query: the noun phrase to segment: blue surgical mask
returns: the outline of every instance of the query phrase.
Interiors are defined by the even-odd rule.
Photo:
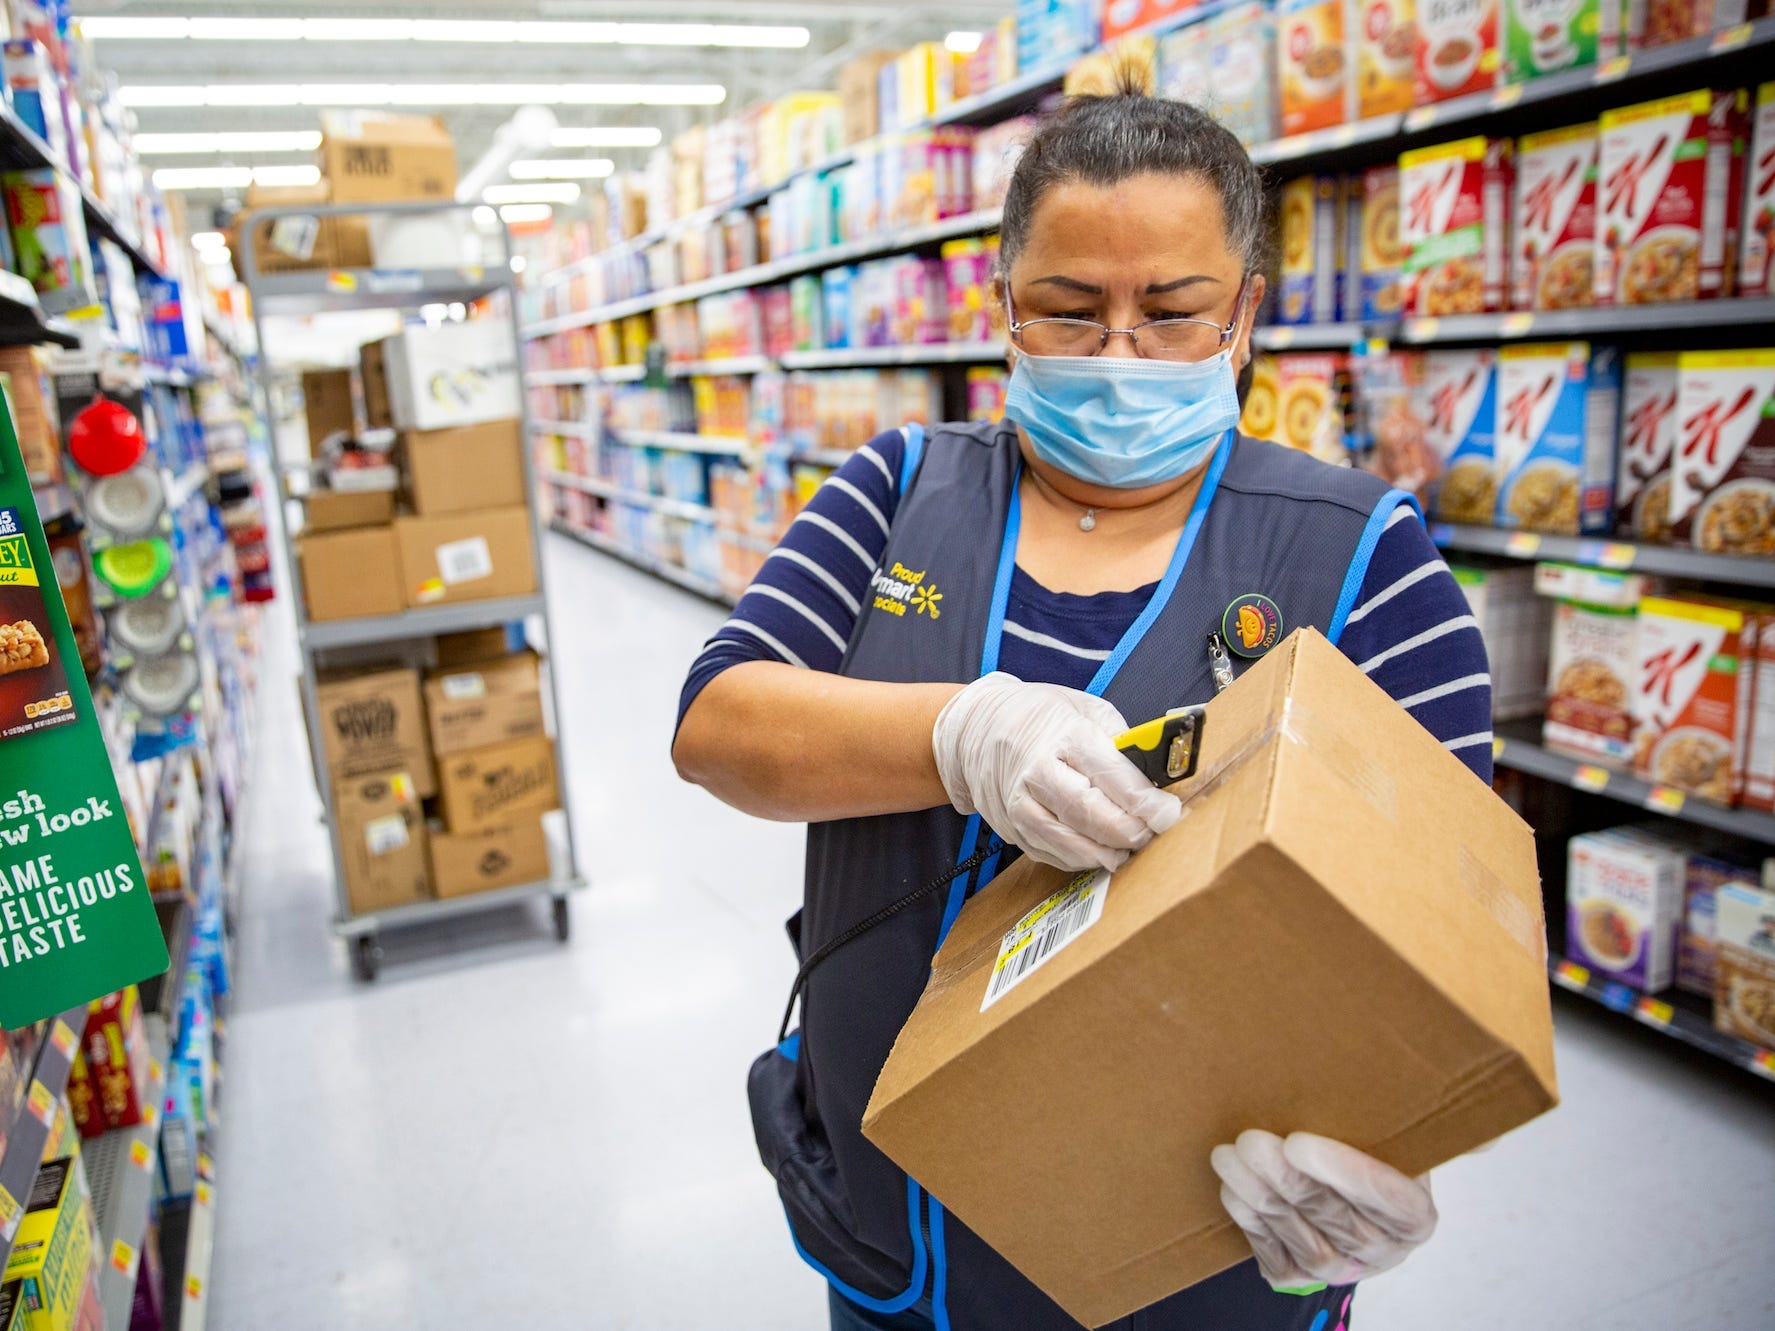
[[[1175,480],[1206,462],[1225,433],[1238,423],[1240,412],[1230,347],[1207,360],[1191,363],[1104,356],[1018,356],[1008,387],[1003,414],[1024,429],[1038,458],[1077,479],[1113,489],[1134,489]]]

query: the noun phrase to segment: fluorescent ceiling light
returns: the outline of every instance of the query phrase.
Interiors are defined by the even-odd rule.
[[[493,185],[484,190],[482,196],[487,204],[570,203],[580,198],[581,189],[579,185],[570,182],[515,185]]]
[[[265,186],[310,186],[320,183],[320,167],[310,164],[302,165],[264,166],[252,168],[253,184]]]
[[[983,39],[983,33],[976,31],[958,31],[950,31],[945,38],[945,46],[950,52],[961,55],[971,55],[979,49]]]
[[[146,17],[96,16],[79,20],[82,33],[91,40],[296,40],[363,43],[413,41],[472,43],[490,45],[514,42],[549,44],[606,44],[798,49],[808,46],[811,34],[806,27],[794,25],[473,20],[415,20],[380,18]]]
[[[321,134],[318,130],[287,131],[190,133],[136,133],[131,142],[139,155],[313,151],[320,146]]]
[[[201,231],[191,235],[191,243],[193,247],[199,250],[214,248],[226,248],[227,242],[226,236],[221,231]]]
[[[662,130],[656,127],[587,127],[583,128],[559,128],[551,135],[551,146],[558,148],[625,147],[651,148],[659,145],[663,138]]]
[[[506,205],[499,210],[500,219],[510,225],[545,222],[552,218],[553,210],[548,203],[522,203]]]
[[[242,189],[255,184],[265,186],[311,186],[320,181],[319,167],[311,165],[299,166],[243,167],[160,168],[153,173],[154,184],[160,189],[169,191],[223,189]]]
[[[308,84],[134,85],[122,87],[119,95],[123,105],[137,107],[268,106],[378,106],[403,105],[437,106],[559,104],[606,105],[719,105],[726,100],[726,89],[720,84]]]
[[[513,180],[562,180],[595,179],[607,177],[613,173],[614,163],[611,159],[554,159],[515,161],[509,166],[509,174]]]

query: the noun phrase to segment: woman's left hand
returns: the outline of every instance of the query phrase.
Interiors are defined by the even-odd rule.
[[[1427,1179],[1414,1179],[1354,1148],[1318,1135],[1296,1132],[1286,1139],[1253,1129],[1240,1134],[1236,1144],[1215,1147],[1211,1164],[1222,1181],[1222,1204],[1249,1239],[1263,1276],[1274,1289],[1351,1284],[1394,1267],[1432,1236],[1438,1218]]]

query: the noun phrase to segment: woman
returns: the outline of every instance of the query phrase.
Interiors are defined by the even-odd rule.
[[[1374,478],[1237,436],[1236,376],[1249,363],[1251,324],[1264,292],[1265,197],[1258,172],[1233,136],[1185,105],[1127,94],[1077,100],[1034,137],[1014,173],[1003,212],[999,282],[1015,360],[1003,423],[901,430],[874,439],[824,485],[691,671],[673,752],[681,773],[741,810],[810,824],[805,909],[790,926],[804,958],[998,837],[1055,866],[1115,866],[1180,817],[1177,798],[1150,785],[1112,746],[1124,724],[1204,699],[1287,629],[1315,625],[1488,781],[1490,684],[1476,622],[1410,506]],[[1075,1323],[859,1135],[871,1087],[969,888],[965,877],[833,950],[806,979],[801,1032],[757,1062],[750,1087],[760,1151],[778,1182],[799,1252],[830,1281],[833,1327],[1071,1328]],[[1251,1131],[1213,1153],[1228,1213],[1249,1234],[1256,1258],[1127,1319],[1127,1327],[1228,1331],[1327,1331],[1347,1319],[1353,1282],[1399,1262],[1435,1225],[1427,1187],[1342,1144]],[[1241,635],[1241,609],[1278,632]]]

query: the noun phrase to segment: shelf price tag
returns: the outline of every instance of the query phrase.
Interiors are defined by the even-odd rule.
[[[1735,49],[1747,45],[1753,32],[1753,25],[1749,23],[1742,23],[1731,27],[1723,29],[1714,34],[1710,48],[1710,53],[1717,54]]]
[[[58,1018],[54,1024],[49,1042],[64,1059],[71,1059],[78,1037],[66,1021]]]
[[[1679,814],[1686,801],[1686,794],[1681,790],[1661,785],[1652,787],[1646,798],[1645,807],[1653,811],[1673,815]]]
[[[1751,1070],[1771,1080],[1775,1080],[1775,1053],[1765,1050],[1760,1050],[1751,1058],[1749,1066]]]
[[[146,1171],[152,1166],[152,1152],[146,1141],[139,1138],[131,1142],[130,1153],[130,1159],[132,1164],[139,1169]]]
[[[1610,982],[1603,987],[1601,997],[1604,1004],[1620,1012],[1629,1013],[1633,1011],[1638,997],[1634,990],[1623,984],[1616,982]]]
[[[4,1186],[0,1184],[0,1240],[10,1243],[14,1235],[22,1213],[21,1205]]]
[[[201,1278],[194,1274],[188,1276],[184,1287],[185,1299],[195,1301],[202,1298],[204,1286]]]
[[[1329,140],[1330,145],[1334,147],[1343,147],[1348,146],[1356,140],[1359,125],[1352,123],[1337,127],[1330,135]]]
[[[55,1114],[56,1099],[41,1081],[34,1080],[28,1092],[27,1103],[30,1112],[47,1130],[52,1126]]]
[[[1491,100],[1491,110],[1503,110],[1514,106],[1521,100],[1523,93],[1523,84],[1510,84],[1499,88],[1493,93]]]
[[[1432,105],[1413,109],[1405,114],[1403,128],[1407,133],[1415,132],[1433,127],[1438,121],[1438,109]]]
[[[327,288],[332,292],[346,294],[354,293],[358,288],[358,279],[354,273],[342,270],[335,270],[328,273],[326,281]]]
[[[1291,347],[1295,339],[1295,332],[1293,328],[1277,327],[1266,331],[1264,341],[1270,349],[1281,350]]]
[[[213,1196],[213,1190],[207,1182],[199,1180],[194,1190],[194,1196],[196,1204],[206,1206],[210,1204]]]
[[[1617,81],[1625,76],[1631,67],[1632,59],[1631,55],[1623,55],[1599,64],[1594,75],[1594,83],[1601,84]]]
[[[1671,1005],[1663,1001],[1647,997],[1641,999],[1636,1008],[1636,1016],[1643,1021],[1661,1029],[1668,1028],[1675,1013]]]
[[[1532,313],[1518,312],[1506,315],[1500,320],[1499,331],[1501,337],[1519,337],[1528,334],[1534,325],[1535,317]],[[1519,92],[1521,85],[1510,85]]]
[[[1581,789],[1594,792],[1601,792],[1608,786],[1611,775],[1609,770],[1595,765],[1581,764],[1574,769],[1571,781],[1572,785]]]
[[[111,1266],[127,1279],[133,1279],[136,1273],[135,1266],[138,1254],[134,1247],[122,1239],[114,1240],[110,1261]]]
[[[1597,556],[1597,564],[1606,569],[1622,570],[1632,567],[1637,557],[1637,548],[1631,544],[1615,542],[1603,544]]]
[[[1492,743],[1494,762],[1502,757],[1506,746],[1506,742],[1504,738],[1500,736],[1494,736]]]
[[[1452,525],[1444,522],[1431,523],[1428,529],[1430,537],[1434,543],[1440,547],[1446,546],[1454,539],[1455,533]]]
[[[214,1179],[214,1165],[212,1157],[204,1152],[198,1152],[196,1164],[198,1176],[203,1179]]]
[[[1440,319],[1433,317],[1411,319],[1406,325],[1407,335],[1405,341],[1433,341],[1440,330]]]
[[[1505,542],[1505,553],[1513,557],[1526,559],[1535,557],[1540,550],[1542,537],[1538,533],[1528,532],[1515,532]]]
[[[1570,989],[1581,991],[1587,988],[1590,978],[1590,973],[1586,967],[1570,961],[1562,961],[1557,965],[1554,975],[1557,982]]]

